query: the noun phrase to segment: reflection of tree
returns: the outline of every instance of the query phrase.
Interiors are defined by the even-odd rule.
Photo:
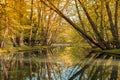
[[[108,53],[92,52],[87,55],[85,59],[81,59],[80,63],[78,63],[74,66],[76,67],[65,67],[63,63],[57,62],[55,60],[53,56],[54,56],[54,51],[57,51],[55,50],[51,50],[44,49],[37,51],[23,52],[19,52],[19,54],[8,54],[0,57],[0,79],[9,80],[27,80],[25,79],[32,80],[68,80],[69,77],[69,80],[98,80],[96,79],[103,80],[115,80],[120,79],[118,75],[119,75],[119,57],[115,55],[108,55]]]
[[[91,53],[85,57],[88,58],[81,64],[79,64],[84,66],[79,70],[75,72],[74,73],[69,79],[69,80],[73,80],[77,78],[75,77],[80,78],[77,80],[85,80],[83,79],[87,80],[85,79],[90,80],[98,80],[96,79],[101,80],[109,80],[107,79],[112,80],[117,80],[118,78],[118,67],[119,61],[117,61],[119,58],[115,56],[107,55],[109,53],[105,53],[95,54]]]
[[[26,78],[22,76],[24,76],[24,74],[21,74],[25,71],[23,70],[22,70],[24,66],[23,63],[23,52],[20,52],[20,54],[13,54],[2,56],[0,58],[0,66],[1,70],[0,74],[1,72],[1,78],[3,76],[5,77],[0,79],[9,80],[23,80]],[[21,77],[21,79],[18,78]]]
[[[67,68],[64,67],[62,63],[58,63],[55,61],[54,60],[53,54],[52,50],[43,49],[39,51],[22,52],[19,52],[19,54],[5,55],[0,57],[0,70],[3,72],[0,72],[1,76],[0,74],[0,79],[9,80],[27,80],[25,79],[32,80],[61,80],[65,78],[66,78],[67,72],[68,72]],[[4,78],[2,77],[3,75],[4,77]]]
[[[42,50],[42,54],[43,54],[45,58],[42,62],[36,61],[36,65],[38,62],[39,67],[38,71],[39,69],[39,75],[38,75],[40,78],[40,80],[62,80],[63,78],[63,77],[61,69],[62,71],[62,65],[56,62],[53,56],[53,54],[52,50],[48,50],[44,49]]]

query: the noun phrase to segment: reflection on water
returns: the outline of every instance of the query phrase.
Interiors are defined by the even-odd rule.
[[[120,75],[119,67],[119,61],[120,57],[117,55],[118,56],[107,55],[110,53],[104,53],[94,52],[86,53],[76,52],[73,50],[72,49],[74,48],[67,48],[63,49],[43,49],[38,51],[20,52],[12,54],[13,53],[9,54],[11,53],[4,55],[0,56],[0,80],[120,80],[120,76],[117,75]]]

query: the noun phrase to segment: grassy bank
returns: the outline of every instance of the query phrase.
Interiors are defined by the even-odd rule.
[[[8,48],[0,49],[0,53],[6,53],[15,52],[26,51],[39,50],[43,48],[50,48],[50,46],[35,46],[33,47],[29,46],[25,46],[23,47],[14,47]]]
[[[120,49],[116,49],[106,50],[102,50],[98,48],[94,49],[91,49],[91,50],[96,52],[105,53],[111,55],[120,55]]]

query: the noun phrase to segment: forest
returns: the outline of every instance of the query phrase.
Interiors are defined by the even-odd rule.
[[[70,43],[72,39],[71,37],[68,37],[73,34],[74,35],[75,35],[71,28],[69,28],[70,25],[55,12],[45,5],[41,1],[37,0],[4,0],[0,2],[0,48],[2,49],[12,47],[21,47],[28,46],[26,47],[38,45],[43,46],[49,46],[54,43]],[[65,10],[66,6],[62,6],[63,10]],[[66,4],[67,6],[69,5],[67,4]],[[66,29],[67,27],[67,31]]]
[[[0,0],[0,80],[58,80],[116,80],[120,79],[119,61],[120,59],[120,14],[120,0]]]
[[[64,42],[71,43],[75,41],[73,40],[78,40],[76,41],[80,42],[82,38],[85,43],[94,48],[95,47],[99,48],[103,50],[108,49],[116,49],[120,48],[119,35],[119,21],[120,4],[119,0],[101,0],[103,1],[95,0],[88,1],[80,0],[73,0],[75,1],[69,0],[51,0],[53,1],[47,0],[1,0],[0,3],[0,45],[1,49],[7,47],[7,46],[12,47],[32,46],[37,45],[50,45],[54,43],[66,43]]]

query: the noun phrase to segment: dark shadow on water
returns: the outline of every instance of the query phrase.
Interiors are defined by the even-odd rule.
[[[81,69],[80,70],[75,72],[74,74],[70,76],[69,80],[119,80],[120,78],[118,75],[120,74],[118,74],[119,72],[119,68],[118,70],[119,66],[119,62],[120,56],[116,55],[118,56],[113,55],[115,56],[109,55],[109,53],[97,53],[99,52],[95,53],[95,52],[93,53],[89,53],[86,57],[87,59],[81,64],[79,65],[81,65]]]
[[[25,52],[21,52],[14,54],[9,54],[1,56],[0,57],[0,80],[120,80],[119,74],[120,76],[119,67],[119,62],[120,56],[118,55],[109,55],[109,53],[91,52],[84,57],[86,58],[79,59],[79,63],[74,63],[74,65],[69,66],[64,64],[62,61],[60,61],[55,57],[54,56],[57,50],[49,49],[41,49],[43,50]]]

